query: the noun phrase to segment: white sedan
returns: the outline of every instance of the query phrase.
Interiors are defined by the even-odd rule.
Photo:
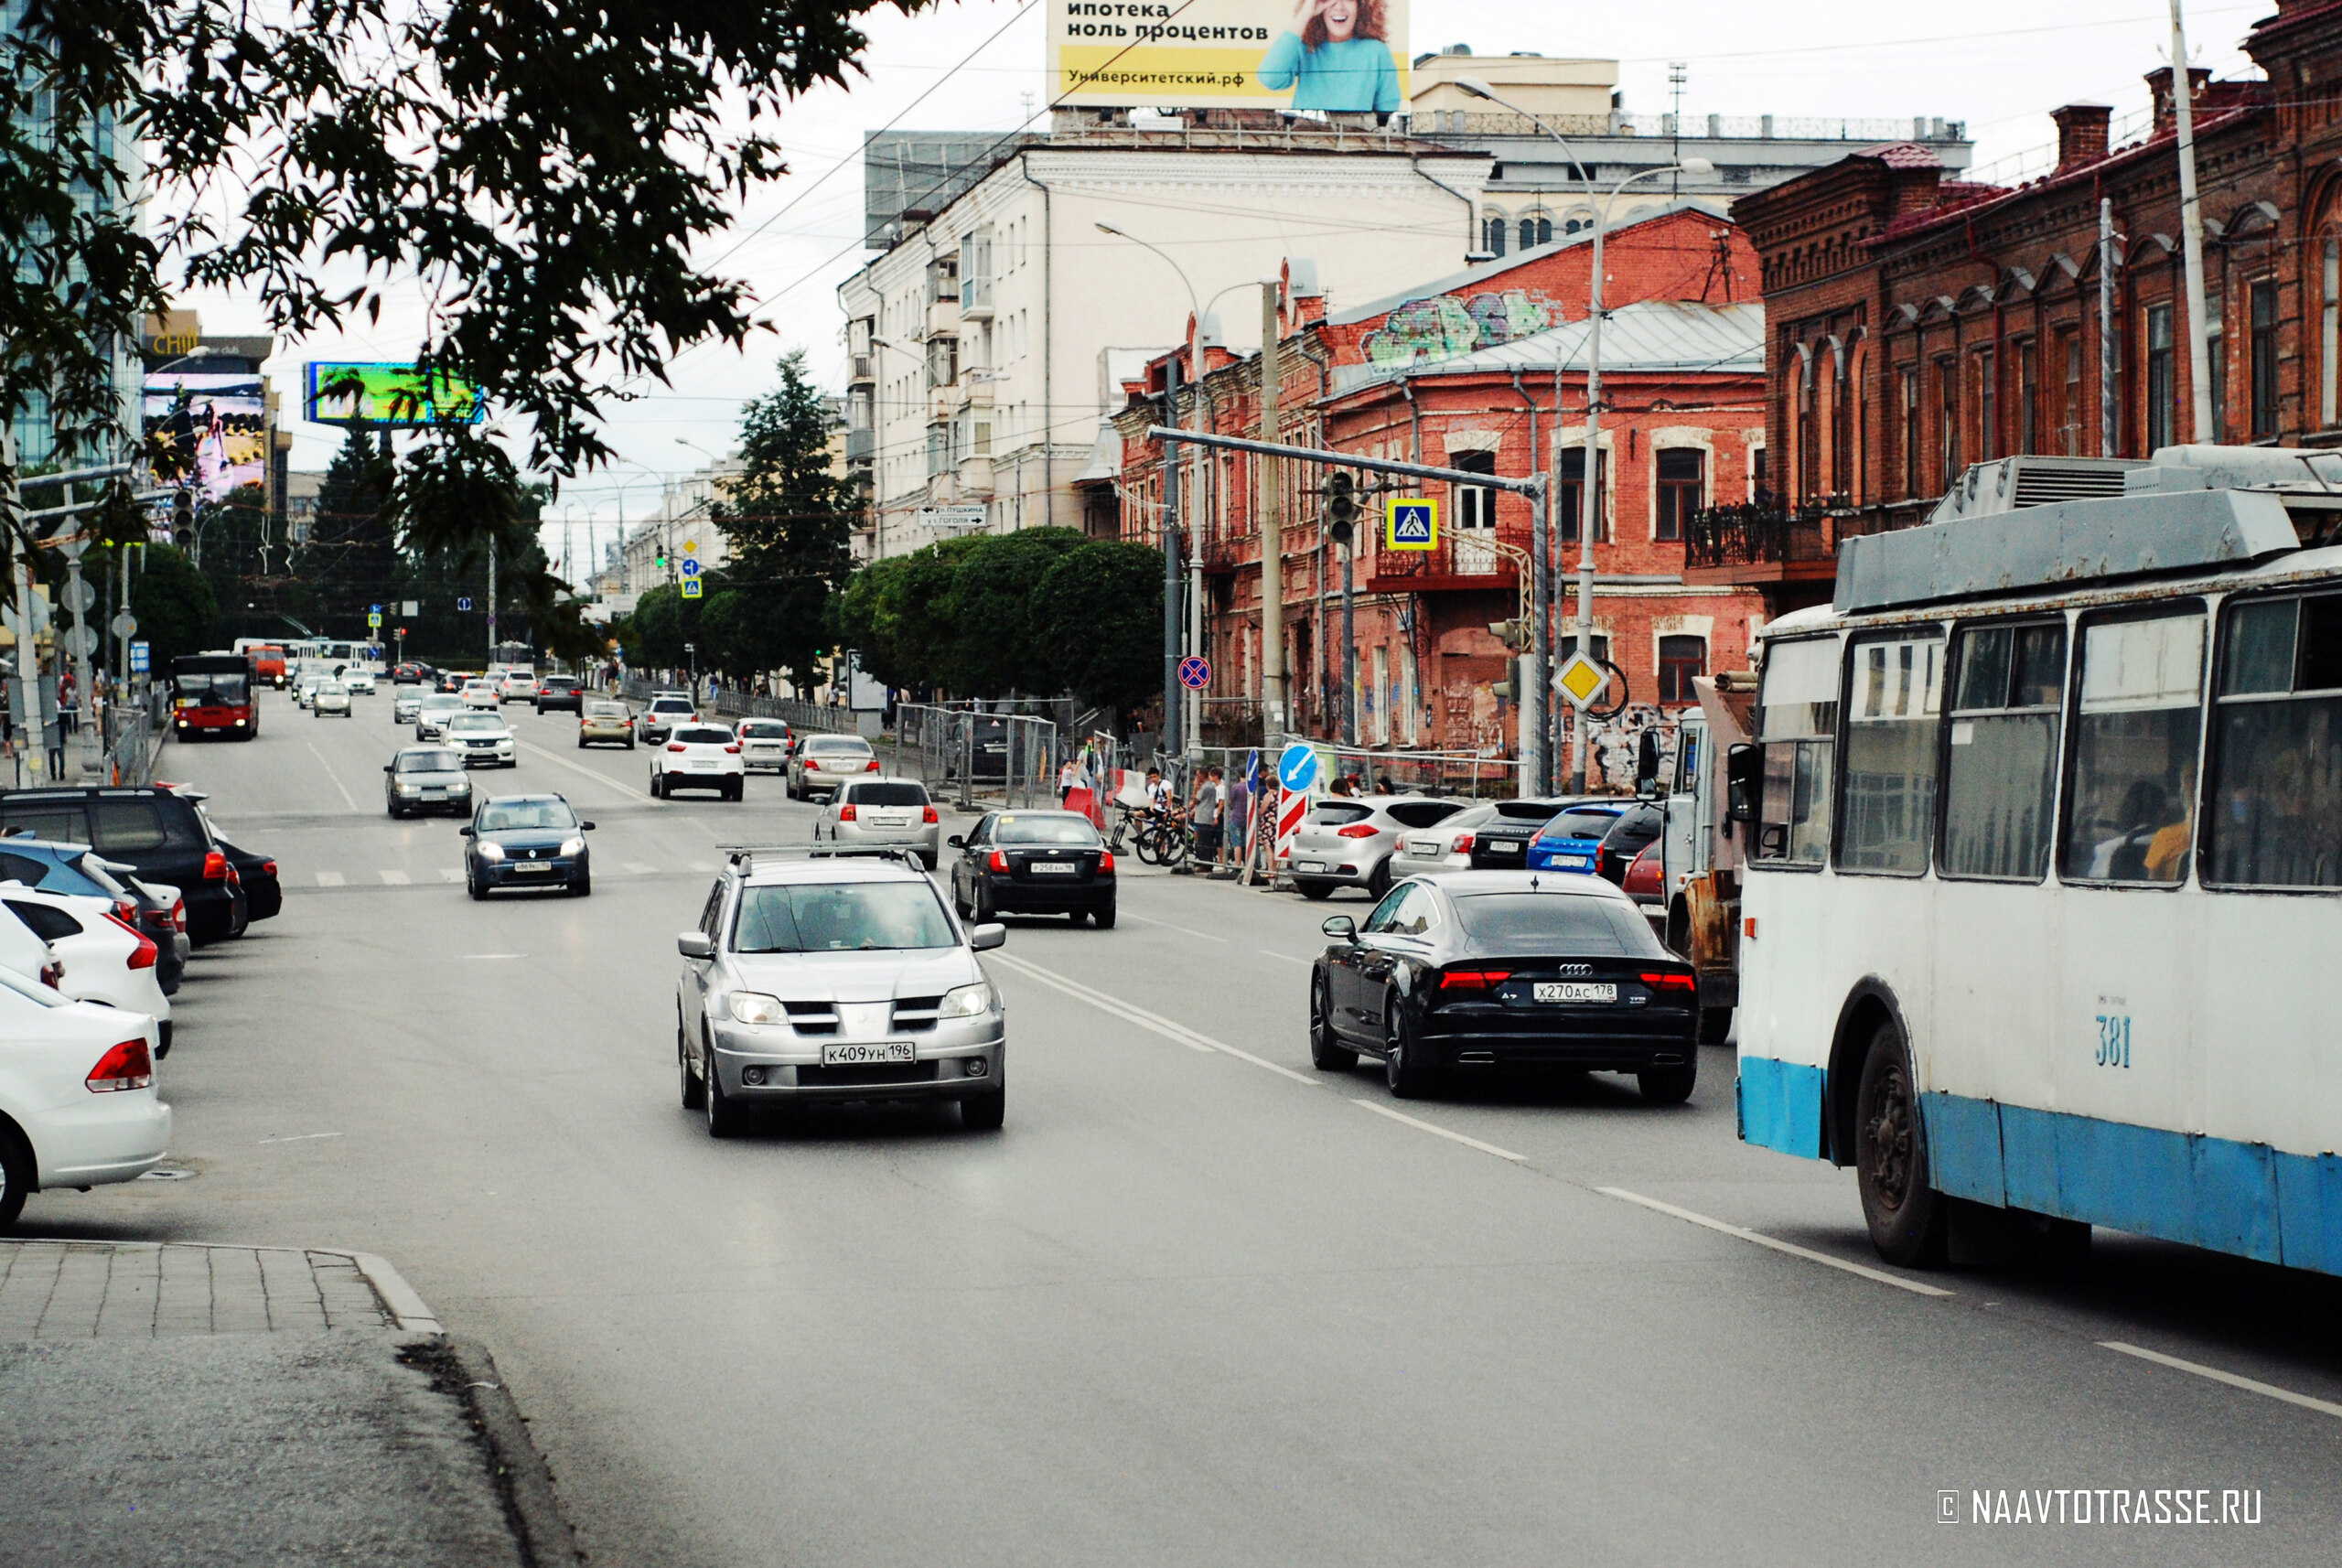
[[[328,680],[317,685],[309,704],[314,716],[322,717],[331,714],[349,718],[352,716],[349,689],[339,680]]]
[[[740,801],[744,795],[745,771],[741,745],[727,729],[712,725],[680,725],[671,731],[665,744],[650,749],[649,793],[657,798],[671,798],[678,789],[713,789],[725,800]]]
[[[1391,865],[1393,877],[1430,871],[1471,870],[1471,854],[1477,830],[1499,817],[1498,807],[1485,804],[1467,808],[1430,827],[1402,833],[1398,853]]]
[[[108,900],[89,896],[38,890],[12,883],[0,886],[0,907],[34,936],[46,942],[62,972],[55,987],[70,997],[153,1015],[159,1025],[158,1054],[167,1054],[171,1041],[171,1004],[161,990],[156,971],[160,950],[152,940],[122,920]]]
[[[449,716],[442,726],[445,743],[458,754],[466,767],[517,767],[515,734],[500,714],[493,712],[460,712]]]
[[[343,683],[351,693],[373,694],[377,689],[377,678],[373,672],[362,669],[345,671],[341,678]]]
[[[14,1224],[29,1193],[44,1188],[83,1187],[134,1179],[160,1162],[167,1151],[173,1118],[154,1083],[158,1026],[152,1017],[99,1004],[72,1000],[15,969],[0,968],[0,1112],[23,1136],[0,1140],[0,1231]]]
[[[501,703],[497,683],[485,678],[475,678],[466,682],[459,694],[465,705],[476,709],[492,711],[500,707]]]

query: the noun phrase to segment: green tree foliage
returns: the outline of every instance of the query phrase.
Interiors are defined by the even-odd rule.
[[[1094,540],[1058,557],[1034,591],[1027,615],[1026,641],[1037,664],[1048,671],[1053,683],[1043,689],[1070,691],[1086,703],[1128,710],[1143,706],[1162,693],[1164,578],[1162,555],[1155,549],[1117,541]]]
[[[700,644],[704,600],[683,600],[673,585],[662,585],[641,594],[634,612],[620,629],[621,642],[630,665],[681,668],[690,665],[693,657],[685,652],[685,644]]]
[[[726,483],[712,511],[730,547],[732,559],[710,589],[703,620],[715,639],[721,667],[737,673],[787,668],[800,693],[811,693],[817,653],[828,641],[831,601],[852,572],[850,528],[860,497],[854,483],[832,472],[828,448],[831,417],[824,396],[807,376],[801,349],[780,360],[779,389],[750,403],[744,413],[738,451],[744,472]]]
[[[1043,578],[1058,559],[1083,544],[1085,536],[1069,528],[1041,527],[998,536],[981,536],[954,571],[947,606],[952,627],[951,670],[956,688],[982,695],[1056,691],[1056,672],[1042,660],[1026,630],[1028,608]]]
[[[149,643],[153,669],[167,670],[169,659],[203,650],[213,644],[213,628],[218,617],[218,602],[209,583],[179,549],[157,543],[145,549],[144,568],[134,564],[129,605],[138,623],[137,636]]]
[[[352,427],[320,483],[307,539],[293,559],[292,574],[307,590],[309,614],[303,617],[323,635],[350,638],[364,637],[367,606],[381,601],[392,580],[396,553],[391,499],[395,475],[388,437]]]

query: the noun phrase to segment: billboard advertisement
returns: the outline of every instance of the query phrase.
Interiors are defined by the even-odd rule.
[[[148,375],[143,392],[142,419],[157,478],[165,484],[194,483],[208,500],[220,500],[240,486],[266,484],[268,457],[268,419],[264,379],[259,372],[173,372]]]
[[[476,424],[485,419],[485,408],[474,389],[459,379],[441,371],[425,378],[412,363],[353,362],[311,362],[306,365],[304,401],[305,418],[313,423],[374,427],[411,427],[444,424]]]
[[[1049,0],[1048,65],[1055,102],[1075,106],[1263,107],[1302,111],[1394,113],[1407,107],[1408,0]]]

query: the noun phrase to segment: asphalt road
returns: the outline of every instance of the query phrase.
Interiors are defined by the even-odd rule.
[[[2104,1237],[2079,1273],[1977,1266],[1928,1276],[1882,1269],[1864,1240],[1851,1176],[1735,1141],[1730,1051],[1711,1049],[1688,1107],[1647,1109],[1625,1079],[1568,1078],[1399,1107],[1369,1066],[1340,1079],[1311,1071],[1304,1037],[1306,966],[1328,906],[1183,878],[1129,876],[1114,931],[1017,920],[989,969],[1010,1003],[1009,1121],[1000,1134],[963,1133],[950,1111],[854,1110],[719,1144],[676,1101],[673,933],[693,922],[724,842],[801,840],[811,814],[759,777],[743,804],[648,799],[643,753],[576,751],[571,720],[511,711],[522,760],[488,787],[561,790],[596,822],[593,898],[466,899],[455,822],[387,822],[379,770],[398,740],[385,690],[349,721],[311,719],[272,696],[257,742],[168,749],[165,775],[200,782],[227,836],[278,857],[289,893],[284,916],[194,961],[166,1081],[188,1180],[34,1197],[26,1233],[350,1247],[389,1256],[448,1326],[489,1343],[547,1453],[592,1560],[607,1568],[750,1564],[1356,1564],[2330,1562],[2342,1530],[2342,1370],[2336,1283],[2131,1238]],[[2074,1510],[2073,1487],[2111,1511],[2113,1492],[2240,1488],[2259,1524],[1971,1523],[1973,1506]]]

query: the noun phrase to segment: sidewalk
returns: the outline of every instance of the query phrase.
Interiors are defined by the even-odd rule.
[[[385,1262],[361,1254],[285,1249],[0,1240],[0,1568],[145,1568],[164,1563],[214,1568],[294,1568],[320,1563],[403,1568],[417,1564],[548,1568],[575,1561],[565,1530],[551,1514],[549,1481],[527,1440],[483,1352],[446,1339],[424,1305]],[[532,1556],[524,1542],[532,1534],[546,1543]]]

